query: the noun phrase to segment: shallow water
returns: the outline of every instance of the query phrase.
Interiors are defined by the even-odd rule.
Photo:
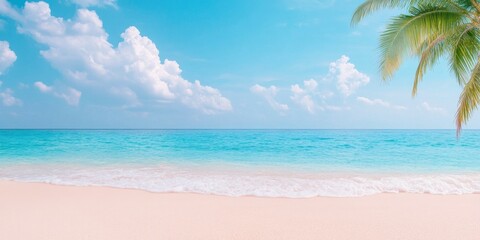
[[[93,185],[143,189],[158,192],[191,192],[237,196],[249,195],[277,197],[360,196],[384,192],[409,192],[447,194],[480,193],[480,131],[464,131],[461,138],[457,139],[453,130],[0,130],[0,179],[75,185]]]

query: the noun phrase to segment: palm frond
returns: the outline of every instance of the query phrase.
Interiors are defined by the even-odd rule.
[[[457,2],[459,6],[460,6],[466,9],[467,10],[471,10],[475,9],[475,7],[472,1],[470,0],[455,0],[455,2]]]
[[[459,100],[456,117],[457,135],[463,126],[480,103],[480,0],[365,0],[355,11],[351,20],[351,25],[356,25],[367,16],[381,9],[405,9],[407,13],[394,17],[380,37],[380,70],[383,80],[391,78],[407,55],[417,55],[420,59],[415,75],[412,92],[413,97],[417,94],[418,85],[426,72],[442,57],[448,55],[450,67],[463,90]]]
[[[448,5],[456,7],[459,10],[464,8],[458,2],[458,0],[367,0],[359,6],[352,15],[351,24],[353,26],[361,22],[364,18],[373,13],[380,10],[385,9],[397,9],[413,7],[417,5],[423,4],[427,4],[443,6]],[[469,0],[462,0],[465,1],[471,1]]]
[[[414,1],[411,0],[367,0],[356,9],[352,17],[351,22],[352,26],[357,24],[367,16],[374,12],[382,9],[391,8],[402,8],[406,7]]]
[[[449,6],[427,5],[422,5],[415,7],[410,7],[410,15],[403,15],[393,18],[392,22],[388,25],[386,30],[382,33],[380,41],[381,59],[380,68],[383,80],[385,80],[391,77],[401,64],[405,55],[414,53],[422,43],[434,34],[436,35],[450,31],[462,23],[464,19],[464,15],[456,9]]]
[[[480,12],[480,4],[476,1],[478,0],[470,0],[470,4],[474,10],[475,9],[477,12]],[[465,0],[464,2],[466,2]]]
[[[358,7],[357,8],[354,13],[351,20],[351,25],[355,25],[357,24],[367,16],[376,11],[386,8],[396,8],[405,7],[409,1],[407,0],[401,1],[403,0],[367,0]]]
[[[458,137],[462,128],[462,127],[471,116],[472,112],[476,109],[480,101],[480,59],[477,59],[477,62],[472,72],[471,76],[469,80],[465,85],[461,95],[459,101],[456,117],[457,135]]]
[[[446,34],[441,34],[439,35],[427,40],[421,45],[425,46],[420,48],[424,50],[420,50],[421,54],[420,60],[415,75],[414,82],[412,90],[412,96],[415,96],[417,92],[419,82],[423,79],[423,76],[427,69],[434,65],[439,58],[445,53],[447,49],[446,45],[444,41]]]
[[[472,70],[477,62],[477,58],[480,52],[480,42],[477,36],[480,34],[479,30],[470,24],[458,28],[457,30],[450,38],[451,45],[450,66],[456,77],[458,82],[462,85],[467,81]]]

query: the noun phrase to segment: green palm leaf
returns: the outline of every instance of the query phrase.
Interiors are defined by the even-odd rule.
[[[381,9],[390,8],[400,8],[408,6],[408,4],[412,1],[410,0],[367,0],[357,8],[352,17],[351,24],[354,25],[358,23],[366,17],[372,13]]]
[[[382,9],[389,9],[406,8],[417,5],[422,4],[448,5],[454,6],[459,9],[463,10],[462,6],[456,1],[448,0],[367,0],[358,7],[357,8],[354,13],[351,20],[351,25],[353,26],[361,22],[364,18],[373,13]],[[464,3],[465,5],[468,3]],[[470,0],[463,0],[468,1]]]
[[[441,33],[450,31],[461,23],[464,18],[463,14],[453,8],[444,6],[440,7],[431,5],[423,5],[421,6],[410,8],[410,15],[402,15],[395,17],[381,36],[380,41],[381,59],[380,68],[383,79],[387,79],[391,77],[401,64],[404,56],[408,54],[413,54],[424,41],[434,33]]]
[[[459,135],[460,131],[467,120],[471,117],[472,111],[476,109],[479,103],[480,99],[480,62],[478,61],[474,68],[471,75],[470,80],[466,84],[461,94],[457,111],[456,126],[457,124],[457,135]]]
[[[480,48],[480,43],[478,38],[479,34],[478,30],[472,25],[468,25],[458,28],[457,32],[451,36],[451,44],[452,52],[450,58],[451,68],[460,84],[464,84],[468,79],[471,72],[477,62],[478,57]]]
[[[423,76],[427,69],[433,66],[436,62],[446,51],[446,46],[445,41],[446,35],[442,34],[434,37],[433,40],[426,40],[423,45],[426,45],[421,53],[421,57],[416,72],[413,85],[412,92],[412,96],[415,96],[417,92],[419,82],[422,80]]]
[[[477,107],[480,101],[480,65],[479,61],[480,51],[480,3],[476,0],[367,0],[357,8],[352,17],[351,24],[356,25],[367,16],[379,10],[391,8],[403,9],[408,12],[394,17],[380,37],[380,70],[383,80],[390,79],[402,63],[405,57],[415,55],[419,57],[419,63],[415,74],[412,95],[416,95],[419,82],[423,79],[424,74],[440,59],[445,56],[449,59],[450,67],[458,82],[464,88],[458,104],[456,124],[458,133]]]

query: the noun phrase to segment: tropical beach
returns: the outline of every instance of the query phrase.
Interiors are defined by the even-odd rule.
[[[480,123],[477,110],[480,99],[480,1],[392,0],[354,0],[347,3],[328,0],[133,1],[115,0],[10,1],[0,0],[0,239],[12,240],[101,239],[341,239],[400,239],[477,240],[480,233]]]
[[[477,239],[480,221],[480,178],[476,156],[480,135],[479,131],[465,131],[461,141],[450,137],[456,133],[451,130],[164,130],[1,130],[0,137],[2,144],[0,160],[0,213],[0,239],[275,239],[352,239],[382,239],[394,237],[402,239]],[[283,144],[264,144],[281,141]]]

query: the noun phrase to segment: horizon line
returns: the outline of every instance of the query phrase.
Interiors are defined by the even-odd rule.
[[[456,128],[0,128],[0,130],[449,130],[456,131]],[[479,128],[474,128],[470,129],[462,129],[462,131],[476,130],[480,130]]]

